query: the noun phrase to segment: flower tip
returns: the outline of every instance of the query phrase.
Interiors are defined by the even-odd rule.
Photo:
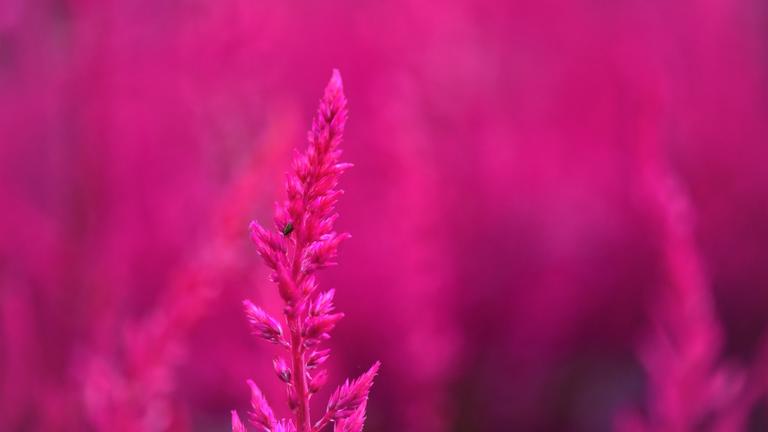
[[[331,79],[330,80],[328,86],[329,89],[333,88],[334,89],[342,90],[343,88],[343,84],[342,79],[340,73],[338,69],[334,68],[332,71]]]
[[[236,410],[232,410],[231,413],[231,420],[232,432],[246,432],[246,430],[237,413]]]
[[[246,382],[249,387],[252,391],[255,390],[255,392],[259,394],[261,393],[260,390],[253,380],[249,379],[247,379]]]
[[[249,223],[248,228],[252,239],[256,242],[263,242],[263,237],[267,234],[265,229],[255,220],[254,220]]]

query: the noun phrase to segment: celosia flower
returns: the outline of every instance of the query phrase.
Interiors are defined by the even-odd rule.
[[[324,386],[328,378],[327,370],[313,371],[329,357],[329,350],[316,348],[319,344],[328,339],[331,331],[342,317],[343,313],[333,313],[334,289],[318,294],[314,274],[317,270],[334,264],[339,244],[351,236],[333,231],[333,225],[338,216],[334,211],[335,205],[342,192],[336,188],[340,174],[351,165],[339,162],[339,146],[347,116],[346,102],[339,73],[334,70],[308,135],[309,145],[305,153],[296,154],[286,181],[287,200],[276,205],[274,220],[276,231],[269,231],[256,222],[251,223],[250,228],[257,250],[273,273],[270,278],[278,287],[279,294],[286,304],[284,312],[289,335],[284,334],[282,324],[246,299],[244,303],[247,318],[255,335],[282,346],[290,351],[290,364],[280,356],[272,363],[278,378],[286,384],[288,404],[295,414],[295,420],[277,420],[260,389],[249,379],[252,396],[251,424],[265,432],[319,432],[330,422],[335,422],[337,431],[359,432],[363,426],[367,398],[380,364],[376,362],[368,372],[352,382],[347,381],[334,392],[329,401],[325,415],[313,425],[310,414],[309,398]],[[232,432],[246,431],[235,411],[232,415]]]

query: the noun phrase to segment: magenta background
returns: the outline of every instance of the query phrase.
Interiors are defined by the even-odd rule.
[[[347,314],[332,339],[331,382],[360,373],[377,358],[384,362],[369,403],[368,431],[608,431],[619,409],[643,402],[644,374],[634,355],[648,328],[648,311],[662,279],[659,246],[637,186],[636,146],[652,131],[689,193],[697,218],[697,236],[727,340],[726,355],[737,363],[751,360],[768,318],[768,4],[762,1],[388,1],[36,1],[0,1],[0,430],[92,430],[84,392],[87,359],[96,354],[118,365],[123,360],[125,330],[191,295],[186,283],[202,274],[211,295],[192,297],[189,317],[176,333],[183,354],[170,380],[175,430],[228,430],[229,409],[246,409],[248,376],[264,386],[272,404],[285,414],[282,391],[271,371],[272,347],[250,337],[239,303],[246,296],[277,314],[280,304],[248,239],[247,220],[268,220],[293,148],[302,145],[314,108],[333,67],[340,68],[351,105],[344,158],[357,166],[343,177],[339,227],[354,234],[339,255],[340,266],[322,274],[321,284],[336,287],[339,308]],[[764,405],[753,416],[753,430],[765,427]]]

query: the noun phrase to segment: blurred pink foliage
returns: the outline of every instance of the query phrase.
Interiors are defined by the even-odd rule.
[[[768,118],[768,10],[762,0],[544,1],[451,0],[444,2],[287,1],[7,0],[0,2],[0,431],[221,430],[230,409],[244,400],[243,377],[250,376],[270,395],[284,390],[267,365],[274,347],[255,345],[243,323],[240,299],[247,296],[266,310],[279,310],[281,302],[247,240],[247,220],[269,220],[292,149],[303,140],[303,119],[311,113],[325,73],[336,65],[345,72],[346,92],[355,108],[345,155],[357,167],[346,175],[339,229],[356,233],[343,252],[343,266],[324,271],[322,284],[346,288],[336,301],[346,314],[329,342],[328,381],[363,374],[370,359],[380,359],[387,368],[367,406],[366,431],[516,430],[589,432],[613,430],[617,414],[629,408],[641,428],[668,421],[734,421],[731,431],[768,429],[763,390],[768,379],[767,281]],[[688,201],[696,229],[676,241],[660,194],[671,176],[685,191],[671,201]],[[668,350],[661,328],[694,335]],[[643,161],[637,143],[658,145],[658,159]],[[695,375],[695,385],[663,386]],[[286,417],[287,408],[275,405],[275,416]],[[692,398],[704,406],[679,406]],[[683,368],[680,359],[701,365]],[[681,221],[684,233],[695,226]]]
[[[723,331],[716,315],[710,286],[695,240],[693,210],[679,182],[663,159],[662,152],[654,142],[655,129],[651,120],[644,130],[639,131],[641,144],[638,160],[640,167],[638,180],[648,201],[654,224],[658,229],[665,267],[666,278],[652,314],[654,329],[653,337],[645,343],[640,354],[648,377],[648,396],[647,419],[643,419],[636,413],[625,413],[618,418],[618,430],[627,432],[660,431],[670,432],[703,431],[731,432],[744,430],[749,415],[757,398],[764,392],[765,382],[747,383],[747,372],[742,368],[724,363],[721,358],[724,344]]]

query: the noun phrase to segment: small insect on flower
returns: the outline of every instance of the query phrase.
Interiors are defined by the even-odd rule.
[[[287,237],[292,231],[293,233],[293,224],[290,222],[288,222],[285,226],[282,231],[282,234]]]

